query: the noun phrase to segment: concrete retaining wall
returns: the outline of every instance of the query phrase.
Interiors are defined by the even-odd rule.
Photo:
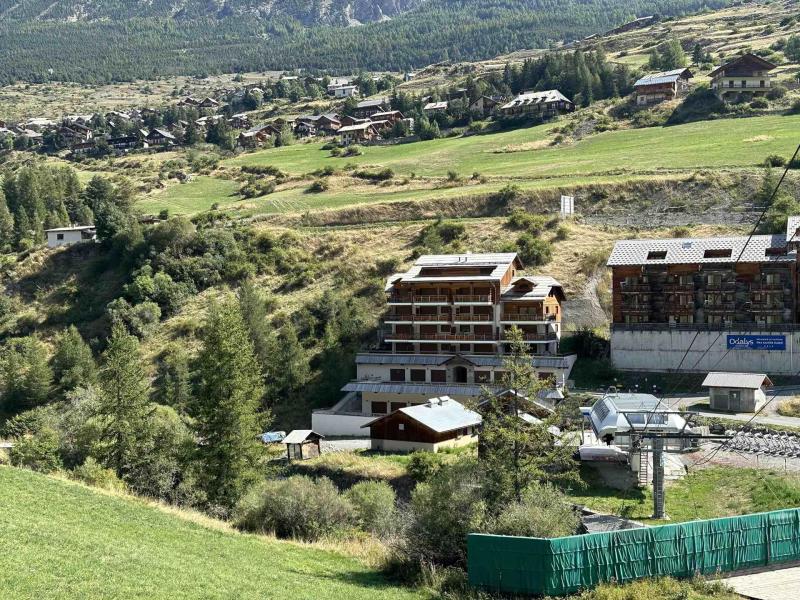
[[[711,371],[745,372],[766,373],[770,375],[800,375],[800,332],[768,332],[769,336],[785,336],[786,350],[727,349],[727,335],[748,335],[744,332],[675,330],[641,331],[614,330],[611,334],[611,360],[618,369],[644,371],[668,371],[677,369],[681,364],[681,371],[705,373]],[[752,335],[763,335],[763,332],[754,331]]]

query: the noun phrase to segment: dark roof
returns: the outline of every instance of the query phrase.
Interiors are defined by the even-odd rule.
[[[747,53],[718,67],[708,74],[712,77],[721,72],[726,71],[734,67],[740,66],[744,67],[751,66],[758,69],[769,70],[775,69],[776,65],[752,53]]]

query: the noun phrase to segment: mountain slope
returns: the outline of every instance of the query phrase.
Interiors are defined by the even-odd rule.
[[[470,60],[486,58],[517,49],[543,47],[561,40],[571,40],[602,31],[640,14],[677,14],[726,5],[729,0],[355,0],[276,0],[272,3],[253,0],[202,0],[127,2],[15,0],[0,0],[0,52],[10,60],[0,62],[0,83],[18,80],[72,80],[96,82],[169,75],[300,68],[351,71],[358,69],[381,70],[402,70],[446,60]],[[377,21],[358,27],[335,27],[370,20]]]
[[[4,545],[0,557],[0,594],[5,598],[109,598],[186,599],[261,598],[369,599],[376,598],[406,600],[420,597],[412,591],[388,586],[383,579],[354,560],[334,553],[254,536],[238,534],[209,519],[197,516],[194,521],[162,511],[134,498],[110,496],[84,486],[9,467],[0,467],[0,537]]]

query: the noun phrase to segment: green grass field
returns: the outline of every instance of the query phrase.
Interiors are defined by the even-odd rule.
[[[352,559],[327,551],[204,526],[127,497],[115,497],[96,492],[81,485],[7,467],[0,467],[0,541],[0,597],[17,600],[54,598],[241,599],[397,599],[419,598],[416,592],[388,585],[383,578]]]
[[[672,522],[682,522],[697,519],[707,519],[790,508],[800,504],[800,477],[775,472],[727,467],[715,467],[690,472],[689,477],[668,484],[665,494],[667,513]],[[635,520],[648,521],[652,513],[653,504],[651,489],[624,491],[612,490],[598,483],[595,478],[589,477],[589,490],[570,495],[571,500],[597,511],[613,514],[621,514]]]
[[[660,127],[603,132],[566,145],[550,146],[547,142],[554,123],[499,133],[442,139],[401,145],[364,148],[361,156],[342,158],[331,157],[320,142],[302,143],[246,154],[223,162],[228,167],[272,165],[294,176],[306,175],[327,166],[340,170],[349,165],[371,168],[392,168],[396,173],[395,184],[384,187],[349,181],[318,194],[305,194],[306,182],[251,201],[238,201],[235,195],[236,182],[200,176],[188,184],[173,185],[140,201],[142,209],[152,213],[167,207],[174,213],[191,214],[205,210],[215,203],[244,215],[267,214],[336,208],[359,204],[405,200],[426,200],[489,194],[512,182],[524,190],[553,190],[591,184],[605,184],[684,175],[700,170],[757,168],[770,153],[790,157],[798,141],[796,133],[800,128],[800,116],[766,116],[700,122],[670,127]],[[442,180],[453,170],[462,180],[444,185]],[[485,181],[470,180],[474,172],[479,174]],[[405,178],[411,179],[403,185],[396,184]]]

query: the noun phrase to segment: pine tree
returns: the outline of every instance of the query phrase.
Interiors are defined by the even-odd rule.
[[[8,208],[3,190],[0,188],[0,252],[7,252],[13,246],[14,240],[14,220]]]
[[[175,345],[168,348],[159,363],[155,394],[158,403],[172,407],[180,411],[185,411],[189,407],[192,397],[191,376],[188,357],[181,346]]]
[[[531,357],[523,341],[520,329],[513,327],[510,334],[511,352],[504,361],[504,371],[502,387],[509,391],[501,397],[488,391],[482,395],[483,417],[480,458],[486,474],[485,493],[490,510],[496,512],[510,502],[520,501],[526,488],[534,481],[540,482],[556,479],[568,480],[574,477],[575,473],[569,450],[556,445],[547,429],[551,423],[546,420],[538,424],[531,424],[521,416],[536,412],[535,400],[548,383],[540,380],[532,368]]]
[[[149,436],[150,415],[153,408],[149,401],[149,387],[137,338],[129,334],[121,322],[113,325],[107,348],[103,354],[103,365],[100,375],[101,391],[97,414],[102,425],[102,440],[104,444],[103,464],[115,470],[118,476],[127,477],[135,470],[137,463],[145,458],[142,454]]]
[[[97,366],[92,355],[91,350],[75,326],[71,325],[56,339],[56,348],[51,362],[55,378],[62,392],[67,392],[79,387],[84,387],[97,382]]]
[[[192,411],[197,423],[197,432],[201,442],[197,452],[201,470],[198,482],[206,494],[209,506],[229,510],[233,508],[251,483],[258,478],[257,463],[260,453],[260,444],[257,437],[268,415],[257,413],[264,390],[260,371],[244,320],[236,302],[228,302],[211,308],[203,334],[203,345],[198,358],[198,387]]]
[[[704,58],[704,54],[702,46],[697,42],[693,48],[692,59],[693,64],[698,65],[702,63]]]
[[[293,401],[300,391],[308,382],[310,375],[308,359],[305,351],[299,341],[296,329],[293,324],[287,323],[281,330],[278,337],[278,347],[272,367],[270,371],[274,377],[269,378],[271,403],[285,403]]]

